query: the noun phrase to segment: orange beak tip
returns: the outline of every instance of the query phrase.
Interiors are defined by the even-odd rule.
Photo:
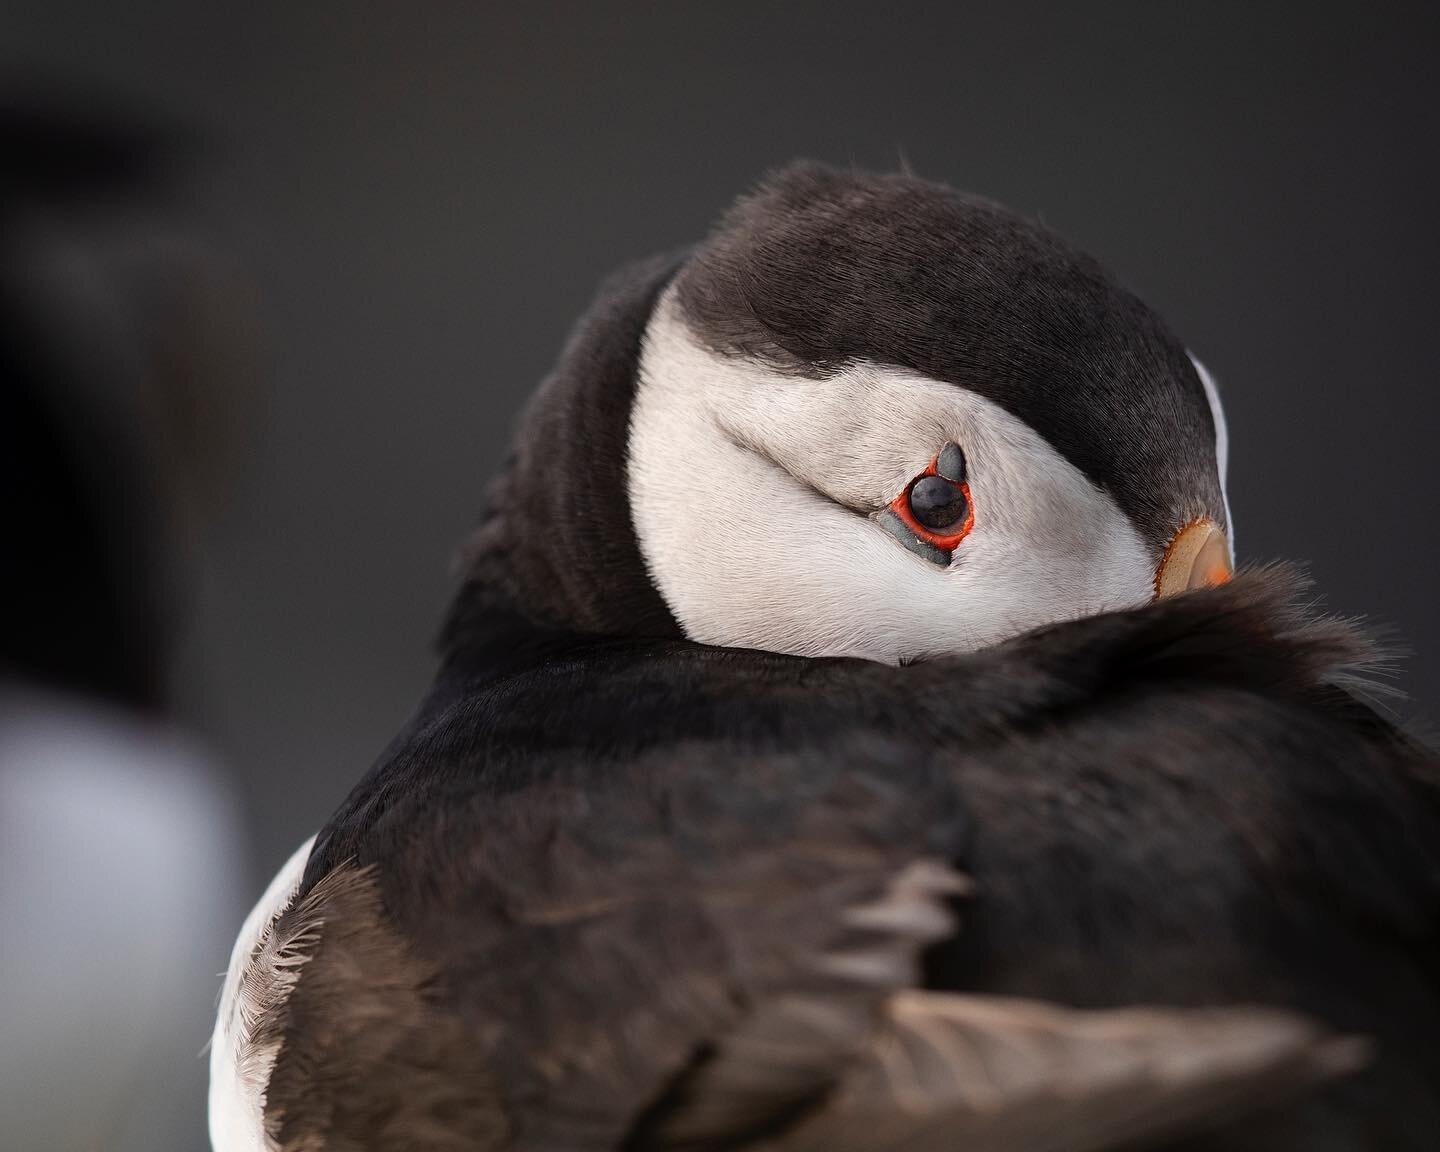
[[[1233,572],[1228,541],[1224,532],[1214,520],[1204,516],[1182,527],[1170,541],[1155,577],[1155,598],[1160,599],[1183,592],[1223,584],[1232,578]]]

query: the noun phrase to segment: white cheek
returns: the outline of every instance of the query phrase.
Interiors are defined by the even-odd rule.
[[[786,377],[755,363],[713,355],[696,344],[667,300],[649,325],[631,426],[629,472],[631,505],[642,553],[664,599],[691,639],[719,645],[748,646],[805,655],[853,655],[887,662],[985,647],[1041,624],[1145,602],[1152,596],[1154,561],[1117,507],[1031,429],[995,405],[965,390],[883,366],[859,365],[824,381]],[[898,494],[949,438],[965,446],[976,524],[947,568],[912,554],[867,517]]]

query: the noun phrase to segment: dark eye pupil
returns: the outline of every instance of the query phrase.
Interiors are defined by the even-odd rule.
[[[909,507],[917,522],[929,529],[941,530],[957,526],[967,513],[967,502],[961,486],[937,475],[919,477],[912,485],[909,491]]]

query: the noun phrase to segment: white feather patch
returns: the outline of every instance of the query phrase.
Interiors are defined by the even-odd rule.
[[[630,431],[627,484],[641,552],[663,597],[691,639],[807,655],[853,655],[886,662],[978,649],[1047,623],[1146,603],[1153,594],[1154,558],[1118,506],[1026,423],[972,391],[888,366],[861,362],[819,381],[785,374],[759,362],[711,353],[692,336],[672,295],[665,296],[647,328]],[[974,510],[974,529],[944,567],[912,554],[869,517],[902,492],[950,440],[965,451]]]
[[[1228,497],[1228,468],[1229,446],[1228,427],[1217,385],[1208,370],[1194,355],[1190,354],[1191,361],[1202,383],[1209,405],[1215,432],[1215,454],[1226,519],[1226,532],[1232,566],[1235,558],[1235,527]]]
[[[314,837],[302,844],[278,872],[244,922],[231,955],[211,1043],[210,1058],[209,1127],[213,1152],[273,1152],[262,1122],[265,1093],[280,1043],[254,1044],[255,1026],[266,1010],[283,1003],[298,978],[301,950],[295,946],[303,942],[292,937],[287,948],[278,947],[271,930],[277,917],[290,905],[301,882]]]

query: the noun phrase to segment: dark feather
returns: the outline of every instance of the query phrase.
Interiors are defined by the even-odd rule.
[[[1042,227],[911,177],[864,177],[801,164],[774,177],[689,258],[640,265],[610,283],[532,404],[467,558],[465,586],[445,628],[442,672],[422,708],[327,824],[312,851],[296,908],[323,897],[325,921],[275,1019],[284,1036],[266,1109],[283,1149],[507,1147],[548,1150],[942,1148],[1077,1152],[1193,1135],[1193,1149],[1432,1149],[1440,1115],[1440,776],[1434,755],[1391,727],[1365,700],[1378,654],[1356,627],[1316,616],[1294,574],[1275,568],[1147,607],[1061,624],[983,652],[896,667],[689,644],[648,578],[631,524],[625,478],[628,421],[646,320],[668,284],[698,338],[721,354],[760,357],[794,375],[823,376],[853,358],[900,366],[977,391],[1026,421],[1115,500],[1158,556],[1178,523],[1221,506],[1208,402],[1182,345],[1144,305]],[[1260,1119],[1253,1111],[1355,1063],[1330,1030],[1373,1037],[1376,1063],[1358,1076]]]
[[[856,360],[896,365],[990,398],[1032,427],[1116,501],[1146,539],[1167,540],[1178,524],[1223,506],[1213,455],[1214,432],[1203,388],[1182,344],[1151,309],[1115,281],[1094,259],[1076,251],[1048,228],[988,201],[906,174],[876,175],[796,162],[771,175],[754,194],[740,200],[681,272],[676,283],[686,317],[701,339],[718,352],[766,360],[796,375],[825,376]]]
[[[1149,1002],[1179,1008],[1254,1003],[1299,1011],[1377,1041],[1376,1066],[1340,1089],[1269,1120],[1269,1148],[1304,1147],[1318,1125],[1333,1148],[1421,1149],[1440,1117],[1436,960],[1440,907],[1440,775],[1432,758],[1343,690],[1374,656],[1357,630],[1309,614],[1286,571],[1245,573],[1230,585],[1124,613],[1076,621],[986,652],[903,667],[541,632],[491,616],[450,658],[428,703],[328,824],[311,856],[302,893],[346,860],[373,870],[388,924],[433,981],[426,1009],[457,1023],[512,1121],[516,1148],[609,1148],[662,1133],[684,1110],[719,1147],[724,1118],[703,1104],[707,1080],[733,1094],[734,1139],[784,1132],[818,1110],[857,1064],[934,922],[880,911],[915,868],[957,868],[974,878],[960,931],[929,947],[917,986],[1105,1009]],[[1268,1074],[1225,1081],[1204,1118],[1178,1108],[1173,1117],[1209,1121],[1268,1086]],[[1293,1085],[1314,1070],[1301,1043],[1276,1079]],[[1033,1147],[1068,1129],[1076,1116],[1059,1110]],[[307,1116],[302,1080],[287,1105],[287,1124]],[[785,1069],[747,1078],[758,1052]],[[1240,1129],[1206,1138],[1228,1149]]]

